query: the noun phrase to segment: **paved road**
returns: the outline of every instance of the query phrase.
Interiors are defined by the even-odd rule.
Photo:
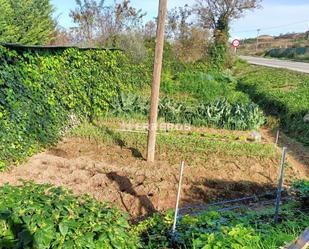
[[[297,62],[285,60],[272,59],[259,57],[247,56],[240,56],[240,58],[247,61],[251,64],[266,66],[271,67],[280,68],[284,68],[296,71],[307,73],[309,73],[309,63]]]

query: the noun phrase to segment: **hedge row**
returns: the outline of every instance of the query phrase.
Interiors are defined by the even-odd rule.
[[[7,163],[13,163],[26,156],[33,154],[40,147],[57,141],[63,128],[67,123],[69,115],[73,114],[91,121],[98,115],[108,110],[110,100],[120,91],[128,90],[135,77],[141,78],[131,71],[138,72],[142,70],[133,69],[126,56],[120,51],[89,50],[83,51],[76,49],[68,49],[56,52],[19,52],[0,47],[0,136],[1,140],[0,149],[0,169],[5,167]]]
[[[309,48],[305,47],[299,47],[295,48],[278,48],[272,49],[266,52],[264,56],[268,56],[278,58],[285,58],[294,59],[305,60],[309,60]]]

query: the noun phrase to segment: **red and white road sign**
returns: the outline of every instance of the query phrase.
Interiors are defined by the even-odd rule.
[[[236,48],[238,48],[240,45],[240,40],[238,39],[234,39],[232,42],[232,46]]]

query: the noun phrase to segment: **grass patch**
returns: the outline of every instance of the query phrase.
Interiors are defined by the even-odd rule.
[[[309,113],[309,75],[284,69],[277,69],[258,66],[252,66],[245,63],[238,63],[235,69],[235,74],[238,79],[238,88],[243,91],[249,94],[252,99],[268,114],[278,117],[280,120],[280,126],[288,135],[298,140],[306,145],[309,145],[309,123],[304,121],[305,115]]]
[[[266,158],[276,158],[277,154],[273,145],[256,143],[245,143],[233,141],[216,141],[205,138],[194,136],[182,136],[176,133],[169,133],[165,134],[158,134],[157,139],[157,151],[159,158],[173,162],[176,157],[193,163],[200,158],[206,158],[212,154],[216,154],[218,156],[240,156]],[[96,126],[85,123],[73,131],[71,135],[91,139],[106,145],[116,145],[129,148],[134,148],[141,152],[144,152],[147,144],[147,134],[143,133],[121,132],[117,132],[104,126]]]
[[[236,89],[237,83],[236,79],[228,73],[210,72],[207,73],[203,72],[191,72],[188,71],[177,74],[174,81],[167,81],[167,82],[163,80],[162,85],[162,91],[168,95],[173,95],[179,93],[188,94],[192,96],[197,102],[210,103],[218,99],[222,98],[226,98],[229,103],[249,103],[250,101],[248,95]]]

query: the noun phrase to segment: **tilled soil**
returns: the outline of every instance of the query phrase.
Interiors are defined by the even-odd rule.
[[[55,147],[32,157],[23,165],[12,168],[9,172],[0,173],[0,185],[7,183],[16,185],[20,184],[20,179],[29,180],[39,183],[48,183],[69,188],[77,195],[88,194],[98,200],[111,202],[129,213],[133,218],[174,207],[175,202],[180,162],[175,157],[175,166],[163,161],[159,161],[153,164],[149,164],[142,159],[134,157],[131,149],[120,148],[119,146],[105,146],[85,139],[75,138],[66,138]],[[279,161],[267,159],[240,157],[219,157],[214,156],[206,161],[202,161],[200,166],[190,167],[190,162],[186,162],[182,191],[181,205],[196,203],[207,203],[217,200],[228,199],[263,193],[274,190],[277,182]],[[289,167],[286,171],[286,179],[300,178],[306,174],[301,167]]]

